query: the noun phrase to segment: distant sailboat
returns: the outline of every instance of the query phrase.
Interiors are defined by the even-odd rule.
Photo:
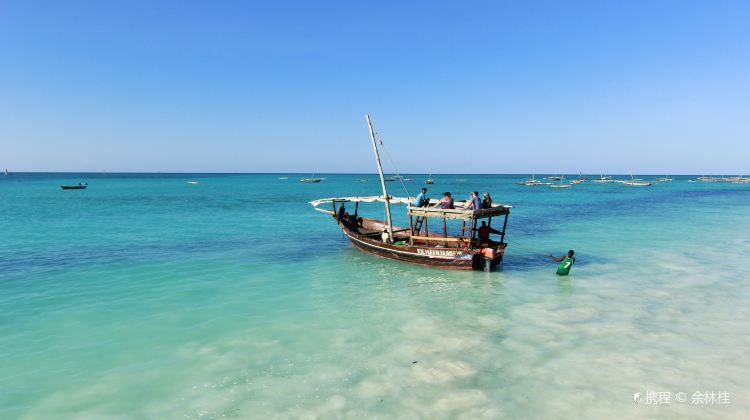
[[[583,174],[579,172],[579,179],[573,180],[570,181],[570,184],[576,185],[585,182],[586,179],[581,175]]]
[[[4,173],[6,176],[10,174],[8,170],[9,169],[5,169],[5,172]]]
[[[599,178],[593,179],[592,182],[597,183],[613,183],[615,182],[611,177],[607,176],[605,176],[602,174]]]
[[[313,172],[312,177],[306,178],[302,178],[301,177],[300,182],[305,183],[318,183],[322,181],[322,178],[316,178],[315,176],[315,172],[314,174]]]
[[[425,184],[434,184],[434,180],[431,177],[431,173],[427,176],[429,177],[425,180]]]
[[[653,184],[652,183],[641,180],[643,179],[638,178],[634,178],[632,172],[630,172],[631,180],[619,181],[621,183],[625,185],[634,186],[650,186]]]
[[[549,185],[551,189],[552,188],[559,188],[557,189],[566,188],[570,188],[571,185],[567,184],[563,184],[563,180],[562,177],[560,177],[559,184],[555,184]]]
[[[535,186],[550,185],[553,183],[547,182],[542,182],[535,179],[535,175],[536,174],[532,173],[532,178],[526,180],[522,182],[517,183],[517,185],[530,186]]]

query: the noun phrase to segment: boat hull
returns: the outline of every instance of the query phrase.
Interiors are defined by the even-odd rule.
[[[492,259],[487,259],[475,249],[470,250],[459,248],[400,245],[389,244],[354,232],[342,224],[341,229],[353,245],[363,252],[380,257],[405,262],[446,269],[467,270],[480,270],[491,271],[496,269],[501,263],[505,247],[500,247]]]

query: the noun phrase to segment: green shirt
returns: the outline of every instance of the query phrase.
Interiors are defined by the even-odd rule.
[[[575,258],[567,257],[566,255],[566,257],[560,264],[558,268],[556,273],[559,275],[568,275],[571,268],[575,261]]]

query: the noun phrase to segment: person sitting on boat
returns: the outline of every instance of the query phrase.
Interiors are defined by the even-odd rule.
[[[486,191],[483,195],[482,202],[482,208],[484,209],[488,209],[492,207],[492,199],[489,193]]]
[[[387,227],[383,227],[381,235],[381,238],[384,243],[389,243],[390,241],[390,236],[388,232],[388,228]]]
[[[443,192],[443,198],[433,207],[438,207],[444,209],[453,209],[454,207],[454,201],[450,192]]]
[[[345,207],[346,206],[342,203],[339,208],[338,210],[337,217],[337,221],[340,222],[342,221],[347,213]]]
[[[494,233],[495,234],[500,234],[501,232],[487,225],[486,221],[482,221],[480,226],[477,230],[479,243],[482,244],[493,245],[495,242],[490,239],[490,234]]]
[[[575,262],[574,254],[574,250],[570,249],[566,256],[556,257],[553,255],[549,256],[556,262],[561,262],[555,274],[562,275],[568,275],[572,266]]]
[[[476,191],[474,191],[470,193],[470,195],[469,200],[466,205],[466,209],[478,210],[482,208],[482,203],[478,195],[480,194]]]
[[[413,205],[417,207],[426,207],[429,203],[429,199],[426,195],[427,191],[427,188],[422,188],[420,194],[416,197],[414,202]]]

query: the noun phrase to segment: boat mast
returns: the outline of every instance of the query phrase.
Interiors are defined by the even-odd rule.
[[[366,118],[370,133],[379,174],[383,193],[383,197],[385,201],[385,205],[388,228],[388,235],[391,243],[393,241],[393,229],[390,208],[390,202],[385,182],[381,163],[379,153],[376,142],[374,130],[370,118],[369,114],[366,114]]]

